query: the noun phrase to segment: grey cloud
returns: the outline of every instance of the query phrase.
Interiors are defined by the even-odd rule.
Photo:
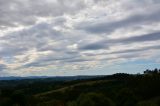
[[[146,47],[143,43],[147,43],[158,42],[160,39],[160,32],[155,32],[156,28],[153,26],[158,26],[160,19],[160,14],[159,16],[160,9],[158,6],[154,8],[154,4],[158,2],[154,2],[150,5],[146,0],[144,0],[139,4],[140,1],[136,0],[122,0],[124,1],[109,0],[109,2],[105,0],[86,0],[22,0],[0,0],[0,11],[1,15],[0,20],[0,35],[0,54],[0,58],[2,58],[2,63],[5,62],[5,66],[0,64],[0,68],[1,72],[16,73],[20,70],[26,69],[30,67],[37,68],[46,68],[51,65],[56,65],[62,67],[67,65],[70,66],[74,65],[82,69],[88,69],[84,66],[88,64],[84,63],[100,62],[104,60],[106,62],[110,60],[127,59],[141,57],[140,53],[146,52],[153,49],[155,52],[159,52],[160,46],[156,45]],[[124,38],[110,39],[104,36],[108,34],[108,35],[112,36],[113,31],[122,30],[126,28],[130,30],[128,33],[128,30],[124,31],[124,34],[127,35],[133,31],[133,33],[145,33],[147,34],[139,35],[132,35],[132,37]],[[132,49],[127,48],[127,44],[139,44],[142,46]],[[112,52],[110,48],[119,45],[123,46],[121,50]],[[121,13],[127,13],[128,17],[124,18],[123,19],[119,14],[118,18],[114,16]],[[109,17],[107,13],[113,17],[113,22],[106,22]],[[116,13],[109,13],[112,9],[115,5],[116,4],[117,8],[112,11]],[[7,67],[14,65],[14,69],[7,69]],[[129,9],[133,8],[133,11],[127,11],[126,8]],[[146,11],[145,6],[150,8]],[[123,3],[125,3],[123,8],[121,7]],[[140,7],[141,12],[135,10],[139,10]],[[22,26],[20,30],[18,26]],[[15,27],[12,31],[11,27]],[[120,38],[123,34],[123,32],[120,36]],[[32,73],[31,71],[26,73]],[[137,28],[136,30],[132,28]],[[153,32],[151,33],[146,33],[148,32]],[[136,8],[138,5],[138,9]],[[133,1],[130,3],[128,2]],[[103,4],[106,3],[107,5]]]
[[[1,36],[1,40],[8,41],[5,43],[0,45],[3,48],[0,51],[1,56],[6,55],[14,55],[16,52],[27,51],[31,49],[36,48],[38,50],[43,50],[47,49],[48,45],[48,40],[52,40],[53,39],[55,40],[62,39],[62,34],[59,32],[53,29],[52,29],[51,25],[50,25],[46,23],[42,23],[35,25],[35,26],[28,29],[26,29],[16,32],[12,32],[2,37]],[[54,48],[53,46],[52,48]]]
[[[75,58],[76,58],[75,54],[74,56],[70,56],[70,55],[65,56],[65,54],[61,54],[64,56],[62,58],[61,56],[57,54],[57,56],[51,55],[44,56],[40,57],[36,60],[32,62],[26,64],[21,67],[21,68],[26,67],[42,67],[43,66],[55,64],[56,66],[56,62],[60,62],[61,64],[62,66],[64,62],[70,60],[74,59]]]
[[[123,50],[109,53],[110,54],[115,54],[128,53],[139,52],[143,51],[154,50],[158,49],[159,50],[160,49],[160,45],[155,45],[157,46],[152,46],[140,48],[127,50]]]
[[[120,55],[116,58],[114,59],[127,59],[140,58],[138,59],[145,57],[141,54],[137,53],[130,53],[128,54],[124,54]]]
[[[77,58],[73,59],[70,59],[63,62],[72,63],[78,63],[90,61],[94,61],[90,59]]]
[[[110,53],[104,53],[100,54],[90,55],[88,53],[88,56],[106,56],[106,57],[99,59],[93,59],[89,60],[91,59],[85,60],[83,61],[98,61],[103,62],[116,60],[117,61],[118,60],[119,62],[119,59],[126,59],[124,60],[132,59],[136,59],[134,58],[139,59],[146,57],[142,55],[144,54],[140,54],[139,52],[134,53],[136,52],[126,52],[123,54],[119,53],[115,54],[115,57],[110,57]]]
[[[139,48],[129,49],[125,50],[121,50],[107,53],[98,53],[94,54],[90,53],[85,53],[86,56],[97,56],[102,55],[100,56],[104,55],[107,55],[116,54],[114,55],[123,54],[133,53],[138,52],[136,53],[144,52],[148,52],[148,50],[159,50],[160,49],[160,45],[152,45],[154,46],[150,46]]]
[[[80,46],[79,49],[82,50],[95,50],[104,49],[108,47],[103,43],[97,42],[95,43],[89,44],[84,46]]]
[[[16,46],[18,45],[10,44],[11,45],[7,44],[5,45],[1,45],[2,49],[0,51],[0,56],[3,57],[13,56],[16,55],[21,54],[27,51],[27,48],[19,47]]]
[[[76,40],[71,38],[69,38],[65,39],[65,34],[62,33],[51,28],[54,26],[54,22],[53,25],[48,23],[40,23],[28,29],[21,30],[21,31],[12,32],[0,38],[2,39],[0,40],[7,41],[6,43],[2,44],[0,44],[0,46],[2,49],[0,51],[0,56],[3,57],[13,57],[17,55],[22,55],[20,54],[26,55],[27,52],[34,49],[38,52],[51,51],[55,52],[57,54],[49,55],[45,56],[47,57],[42,56],[36,61],[32,62],[34,63],[29,63],[24,66],[24,67],[39,66],[45,66],[48,64],[52,64],[49,62],[55,63],[55,61],[63,61],[67,59],[71,59],[73,57],[78,55],[79,54],[75,51],[76,53],[73,53],[74,51],[70,51],[66,46],[71,43],[72,45],[72,41]],[[59,43],[54,45],[48,43],[48,42],[53,39],[53,43],[55,42]],[[69,55],[66,58],[65,54]],[[26,59],[25,62],[29,60],[27,59]],[[60,55],[62,56],[64,57],[60,57]]]
[[[85,3],[83,1],[79,0],[71,0],[69,3],[68,0],[54,0],[50,1],[38,0],[26,0],[22,1],[16,0],[1,0],[0,3],[0,11],[1,15],[0,20],[0,28],[9,27],[14,27],[20,25],[32,25],[36,23],[37,19],[37,17],[53,17],[60,16],[64,14],[73,14],[79,11],[85,7]]]
[[[41,23],[37,24],[30,28],[26,29],[20,31],[12,32],[0,38],[3,40],[7,41],[11,44],[13,44],[17,46],[17,48],[22,47],[29,49],[31,48],[35,48],[39,51],[48,51],[48,50],[60,52],[65,50],[67,45],[72,44],[74,41],[75,43],[75,38],[72,38],[72,34],[64,33],[60,31],[53,29],[53,26],[55,26],[59,23],[60,25],[61,21],[60,24],[58,21],[55,25],[54,21],[56,20],[53,20],[53,23]],[[49,41],[54,41],[52,42],[56,44],[49,44]]]
[[[88,46],[88,45],[81,48],[78,49],[85,50],[91,49],[93,50],[102,49],[106,48],[106,43],[111,46],[115,44],[122,44],[135,43],[147,41],[151,41],[160,40],[160,33],[158,32],[155,33],[147,34],[139,36],[137,36],[126,38],[121,39],[113,40],[98,42],[98,44],[96,43],[92,45],[92,44]],[[26,64],[25,67],[38,66],[36,67],[40,66],[44,66],[48,64],[52,64],[56,61],[61,62],[61,64],[66,62],[69,63],[75,63],[88,61],[92,61],[95,59],[86,59],[80,58],[82,57],[76,58],[78,57],[77,52],[73,53],[71,57],[69,56],[70,52],[68,51],[66,51],[67,54],[69,52],[68,56],[70,57],[62,57],[64,58],[59,57],[55,58],[55,56],[46,56],[45,58],[41,58],[32,63]],[[106,59],[111,60],[121,58],[133,58],[137,56],[137,54],[136,53],[134,54],[132,53],[136,52],[146,51],[152,49],[160,49],[160,46],[158,45],[156,46],[151,46],[145,47],[134,49],[118,51],[108,53],[100,54],[98,55],[104,55],[115,54],[119,55],[124,53],[128,53],[123,55],[122,55],[117,58],[108,58]],[[65,55],[63,54],[62,54],[63,56]],[[65,53],[65,49],[64,52]],[[97,55],[96,53],[95,55]],[[48,62],[50,63],[47,63]]]
[[[153,32],[155,33],[151,33],[137,36],[126,38],[124,38],[116,40],[112,40],[111,43],[123,43],[121,44],[126,43],[135,43],[149,41],[155,41],[160,40],[160,32]]]
[[[0,71],[2,71],[8,68],[7,67],[7,66],[3,64],[0,64]]]
[[[61,16],[60,17],[56,17],[54,20],[53,24],[56,25],[62,25],[66,22],[66,18],[65,18]]]
[[[134,59],[141,59],[145,57],[146,56],[141,55],[143,54],[137,53],[128,53],[124,54],[118,54],[117,57],[109,57],[101,59],[101,61],[109,61],[123,59],[127,60]]]
[[[130,26],[128,27],[135,26],[140,26],[144,24],[147,24],[155,22],[160,21],[160,16],[159,14],[160,10],[156,10],[158,11],[154,11],[150,13],[146,13],[138,14],[131,16],[128,17],[124,19],[116,21],[111,22],[107,22],[106,20],[106,22],[98,23],[95,24],[94,22],[86,24],[83,23],[83,22],[77,25],[76,27],[79,31],[80,28],[80,30],[84,30],[91,33],[106,33],[108,34],[113,32],[118,29],[127,27]]]
[[[94,50],[105,49],[107,47],[118,44],[122,44],[124,45],[134,43],[146,42],[147,40],[147,42],[151,41],[155,41],[160,40],[160,32],[153,32],[155,33],[151,33],[137,36],[130,37],[126,38],[114,39],[104,40],[100,41],[90,44],[84,45],[78,48],[81,50]],[[95,45],[95,49],[94,47]]]

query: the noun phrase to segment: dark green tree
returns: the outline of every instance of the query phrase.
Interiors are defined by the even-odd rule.
[[[81,94],[77,100],[69,103],[68,106],[115,106],[112,100],[107,97],[104,96],[104,95],[97,93],[88,93],[86,94]]]

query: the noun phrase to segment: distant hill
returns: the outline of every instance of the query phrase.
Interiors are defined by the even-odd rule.
[[[72,80],[85,79],[94,78],[99,77],[103,77],[100,75],[98,76],[35,76],[21,77],[16,77],[12,76],[6,77],[0,77],[0,80],[17,80],[30,79],[43,79],[50,78],[54,80],[60,81],[60,80],[64,81],[62,80]]]
[[[132,75],[123,73],[119,73],[111,75],[103,76],[74,76],[52,77],[25,77],[19,78],[13,77],[14,80],[9,79],[0,81],[0,106],[160,106],[160,72],[149,71],[149,73]]]

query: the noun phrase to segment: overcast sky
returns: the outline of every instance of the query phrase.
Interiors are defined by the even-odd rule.
[[[110,74],[118,72],[135,73],[141,72],[147,68],[160,68],[160,0],[0,0],[0,76],[40,76],[45,75],[49,76],[51,75],[58,76],[69,75]]]

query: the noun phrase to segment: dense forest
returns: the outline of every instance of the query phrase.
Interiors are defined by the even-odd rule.
[[[55,80],[51,78],[24,79],[18,80],[0,80],[0,106],[160,106],[160,70],[158,69],[151,70],[147,69],[143,74],[133,74],[119,73],[111,75],[86,78],[87,79],[61,80]]]

